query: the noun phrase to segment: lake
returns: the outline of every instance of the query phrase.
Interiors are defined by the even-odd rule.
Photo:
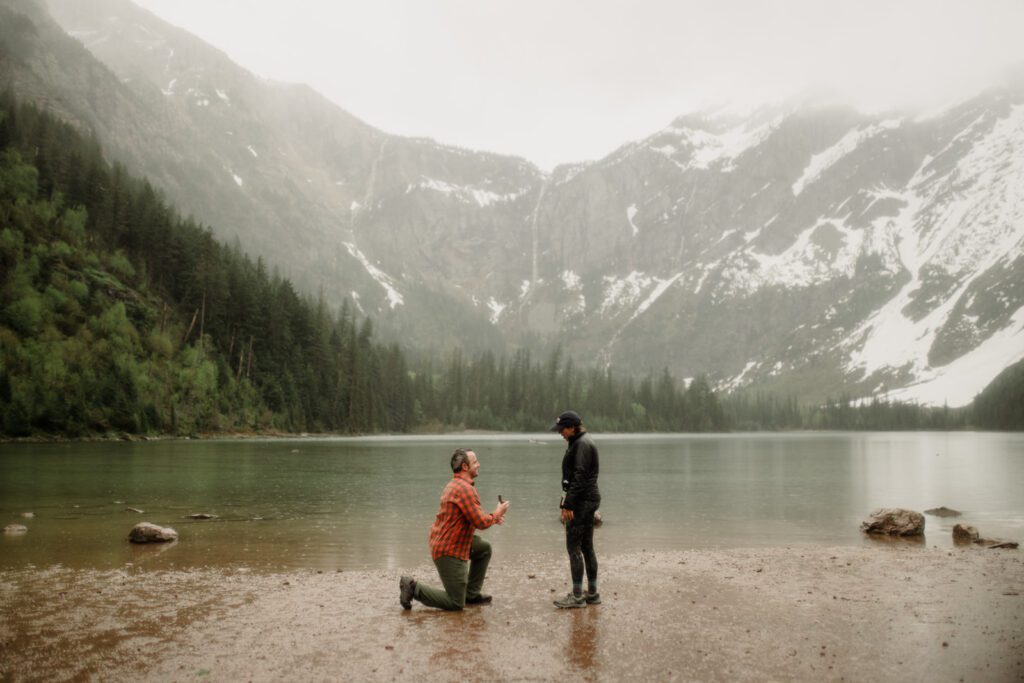
[[[512,503],[506,524],[483,532],[494,544],[496,556],[565,552],[557,510],[563,441],[555,434],[469,435],[26,444],[0,444],[0,520],[30,527],[27,535],[0,535],[0,567],[49,566],[112,568],[131,563],[153,567],[246,566],[255,568],[398,569],[428,562],[427,533],[437,511],[439,494],[450,477],[449,457],[456,446],[474,447],[482,464],[477,485],[486,511],[493,508],[500,493]],[[984,536],[1024,541],[1024,433],[813,433],[774,434],[656,435],[592,434],[600,450],[603,524],[595,536],[599,556],[638,550],[801,545],[849,545],[879,542],[861,535],[859,524],[875,507],[902,507],[919,510],[946,505],[965,513],[960,519],[927,517],[925,543],[950,547],[952,525],[959,521],[976,526]],[[162,546],[134,546],[125,541],[129,530],[140,520],[176,528],[180,542]],[[215,520],[192,520],[192,513],[213,513]]]

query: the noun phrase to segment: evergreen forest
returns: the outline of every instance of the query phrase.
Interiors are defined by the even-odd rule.
[[[347,303],[332,311],[321,296],[308,296],[238,244],[226,245],[214,238],[209,228],[178,214],[149,183],[106,161],[96,140],[6,93],[0,102],[0,437],[289,432],[392,433],[471,429],[535,431],[545,429],[562,409],[577,409],[592,428],[602,431],[718,431],[730,429],[950,429],[972,425],[972,412],[879,402],[858,406],[846,398],[807,408],[792,398],[763,393],[717,396],[705,376],[682,382],[665,370],[642,378],[620,377],[608,370],[578,366],[559,348],[542,360],[521,349],[505,357],[486,352],[467,359],[459,350],[435,359],[376,339],[372,319],[360,315]],[[1020,430],[1024,372],[1018,363],[978,399],[976,425]]]

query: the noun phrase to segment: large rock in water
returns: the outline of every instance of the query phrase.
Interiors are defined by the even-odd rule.
[[[867,533],[900,536],[915,536],[924,534],[925,520],[923,515],[915,511],[895,508],[885,508],[873,510],[868,519],[862,523],[861,530]]]
[[[978,541],[980,537],[978,530],[973,526],[961,524],[956,524],[953,528],[952,532],[954,543],[972,543]]]
[[[170,528],[164,528],[148,522],[142,522],[133,527],[129,535],[129,541],[135,543],[164,542],[175,541],[178,537],[177,532]]]

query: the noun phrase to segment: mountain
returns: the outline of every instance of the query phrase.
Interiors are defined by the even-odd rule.
[[[461,149],[431,141],[390,135],[360,121],[305,86],[267,82],[231,63],[224,54],[123,0],[48,0],[54,20],[30,0],[0,0],[4,22],[0,82],[92,132],[119,161],[150,178],[175,205],[274,265],[308,291],[321,291],[333,303],[348,297],[380,323],[381,333],[421,348],[497,349],[522,344],[543,352],[558,346],[579,365],[608,365],[627,372],[669,370],[685,378],[705,373],[723,389],[754,387],[790,392],[812,401],[838,395],[879,395],[952,406],[966,404],[998,373],[1024,356],[1024,77],[939,111],[867,115],[825,96],[813,95],[752,111],[723,109],[691,113],[595,162],[561,166],[548,175],[522,159]]]

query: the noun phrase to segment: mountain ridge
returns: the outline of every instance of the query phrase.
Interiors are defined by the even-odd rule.
[[[540,351],[560,344],[581,363],[601,363],[636,372],[667,367],[683,377],[706,373],[722,388],[759,386],[819,399],[830,394],[889,395],[935,403],[966,404],[998,371],[1024,356],[1020,199],[1012,179],[1024,180],[1014,151],[1024,134],[1022,86],[991,90],[941,112],[867,115],[824,98],[741,114],[686,113],[642,140],[626,143],[600,161],[558,166],[548,175],[525,160],[445,146],[429,139],[390,136],[360,121],[307,88],[269,85],[253,77],[251,105],[229,80],[216,82],[200,60],[179,67],[202,80],[186,85],[158,80],[152,40],[163,22],[118,33],[96,19],[95,4],[52,0],[49,7],[67,30],[106,37],[94,53],[123,79],[133,64],[149,64],[149,81],[120,83],[136,97],[176,101],[174,135],[136,162],[181,207],[280,266],[310,292],[320,287],[335,304],[346,297],[380,320],[382,332],[423,347],[507,348],[524,344]],[[106,22],[129,2],[104,0]],[[129,145],[125,157],[148,148]]]

